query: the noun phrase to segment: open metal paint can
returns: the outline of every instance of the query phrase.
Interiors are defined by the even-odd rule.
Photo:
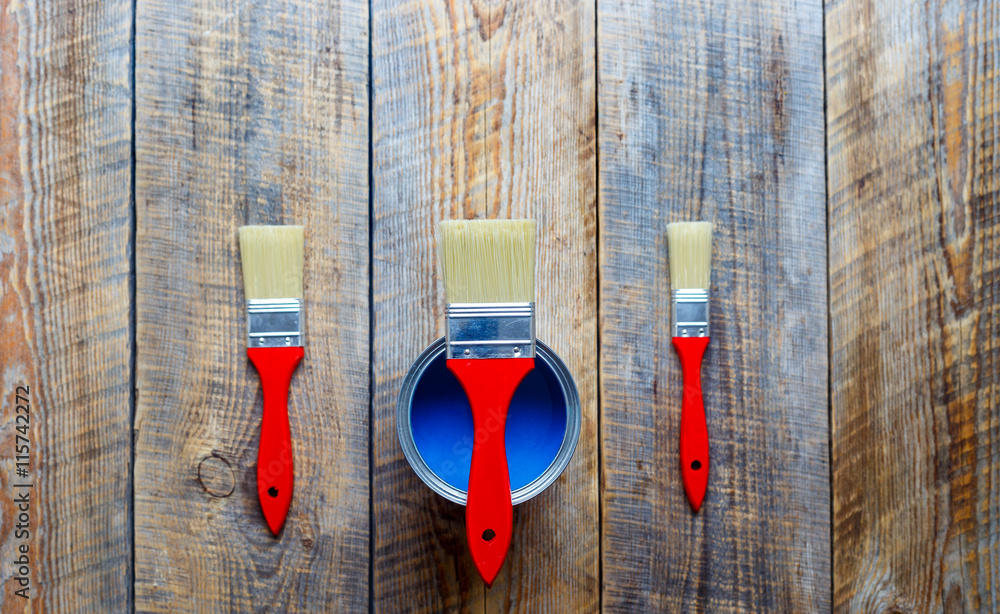
[[[425,349],[416,360],[405,377],[397,402],[397,434],[407,460],[421,480],[437,493],[454,502],[464,505],[466,500],[474,434],[471,409],[462,387],[446,365],[446,343],[443,336]],[[513,504],[519,504],[539,494],[555,481],[569,463],[578,441],[581,425],[581,411],[578,391],[566,366],[548,346],[537,340],[535,368],[525,377],[513,397],[506,422],[505,441]]]

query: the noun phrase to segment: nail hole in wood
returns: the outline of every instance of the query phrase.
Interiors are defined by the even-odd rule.
[[[485,541],[492,541],[495,537],[496,536],[495,532],[491,529],[488,529],[483,532],[482,536]]]

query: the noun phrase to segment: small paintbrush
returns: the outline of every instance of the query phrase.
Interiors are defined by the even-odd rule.
[[[247,301],[248,357],[257,369],[263,391],[263,413],[257,463],[257,484],[259,500],[268,526],[274,535],[278,535],[285,522],[293,493],[294,467],[288,412],[288,395],[291,377],[304,355],[302,322],[304,230],[302,226],[259,226],[241,226],[239,236],[245,293]]]
[[[487,586],[491,585],[502,567],[511,542],[513,512],[505,442],[505,425],[510,402],[520,382],[534,367],[535,344],[534,289],[535,250],[535,222],[531,220],[474,220],[442,222],[439,227],[440,258],[447,302],[446,312],[447,366],[460,382],[471,405],[475,435],[470,470],[466,507],[466,533],[470,551],[477,569]]]
[[[683,376],[683,393],[679,453],[683,484],[689,502],[695,513],[700,509],[707,489],[709,466],[709,444],[701,383],[701,363],[710,337],[709,314],[712,238],[713,225],[708,222],[684,222],[668,224],[668,236],[672,298],[671,320],[672,342],[681,360]]]

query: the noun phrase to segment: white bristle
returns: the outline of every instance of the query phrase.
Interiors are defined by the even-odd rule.
[[[265,225],[242,226],[239,230],[239,236],[245,293],[247,299],[293,298],[303,299],[302,281],[303,277],[304,231],[303,226]]]
[[[535,220],[465,220],[461,221],[446,221],[439,224],[439,256],[445,287],[447,303],[534,302],[535,242]]]
[[[711,272],[712,238],[713,225],[709,222],[681,222],[668,224],[667,230],[668,236],[670,282],[672,289],[709,289]]]

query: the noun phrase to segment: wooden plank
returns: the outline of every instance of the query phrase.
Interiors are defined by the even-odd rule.
[[[373,3],[374,168],[373,235],[374,313],[374,603],[376,611],[595,611],[598,605],[598,518],[596,444],[596,271],[594,7],[561,1],[457,2],[449,5],[421,0],[402,3],[380,0]],[[583,424],[580,442],[569,468],[547,492],[515,509],[514,541],[503,571],[491,590],[485,590],[468,556],[464,530],[464,509],[442,499],[422,484],[406,462],[395,437],[395,404],[403,376],[418,352],[443,333],[444,296],[437,272],[434,227],[442,218],[531,217],[538,219],[538,335],[567,361],[581,393]]]
[[[830,609],[826,276],[825,264],[822,45],[822,13],[819,4],[776,0],[631,2],[605,0],[598,8],[600,289],[603,607],[608,611],[821,612]],[[671,221],[705,219],[715,221],[711,313],[712,337],[702,370],[712,458],[708,494],[700,514],[692,514],[683,493],[677,456],[682,373],[671,343],[666,225]]]
[[[592,612],[599,607],[599,514],[597,416],[597,268],[595,4],[559,0],[524,0],[490,5],[490,101],[486,116],[487,213],[509,207],[511,217],[533,217],[538,222],[537,265],[538,336],[565,360],[579,389],[583,419],[579,443],[571,462],[558,482],[540,496],[517,507],[512,553],[487,598],[487,612]]]
[[[439,220],[482,210],[485,205],[484,106],[488,101],[488,50],[482,43],[472,8],[466,1],[447,5],[414,0],[410,2],[372,1],[373,173],[372,246],[374,331],[372,350],[373,404],[372,427],[373,447],[372,484],[373,508],[373,602],[375,612],[484,612],[484,589],[468,554],[463,530],[464,508],[447,501],[427,489],[409,467],[397,441],[395,426],[395,400],[410,363],[429,342],[443,335],[443,287],[437,282],[434,225]]]
[[[852,0],[827,4],[827,58],[830,263],[833,400],[834,603],[836,611],[955,612],[1000,612],[1000,504],[1000,217],[996,127],[998,38],[996,3],[886,3]]]
[[[137,267],[136,572],[136,610],[155,612],[224,611],[360,611],[368,606],[369,492],[368,451],[368,204],[367,5],[357,0],[241,2],[155,0],[139,4],[137,17],[136,132]],[[255,465],[262,404],[258,378],[246,357],[245,307],[236,230],[244,223],[300,223],[306,226],[305,301],[306,357],[293,378],[289,408],[294,445],[296,490],[287,523],[279,539],[270,535],[257,502]]]
[[[0,391],[4,425],[0,438],[0,511],[4,577],[0,611],[120,612],[129,609],[131,586],[131,543],[130,446],[132,393],[131,274],[131,89],[129,81],[131,3],[115,0],[100,2],[30,0],[0,2],[0,247]],[[15,445],[24,445],[16,426],[26,426],[29,449],[27,475],[16,475]],[[23,553],[27,559],[27,600],[15,592],[25,587],[13,576],[22,574],[15,562]],[[18,403],[27,408],[28,424],[15,418]],[[17,501],[23,495],[28,497],[27,510]]]

